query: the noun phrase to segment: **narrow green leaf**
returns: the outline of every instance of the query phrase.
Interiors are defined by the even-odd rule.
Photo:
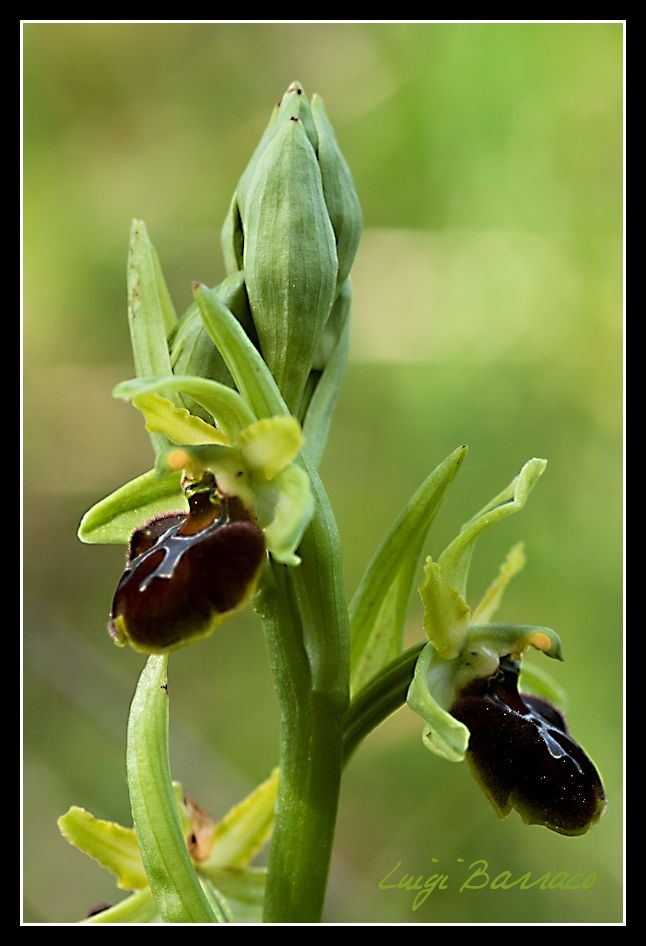
[[[407,703],[426,723],[423,735],[423,742],[430,751],[450,761],[458,762],[464,760],[469,738],[469,732],[466,726],[453,717],[443,708],[438,699],[443,691],[450,690],[450,682],[455,662],[438,659],[433,644],[429,642],[422,652],[416,663],[414,677],[407,694]]]
[[[224,898],[233,915],[233,922],[240,923],[261,923],[267,873],[267,868],[239,868],[233,869],[218,867],[205,867],[201,864],[200,871],[206,874],[216,889]]]
[[[364,687],[371,677],[401,651],[405,612],[425,537],[442,501],[466,454],[467,448],[462,445],[431,473],[410,500],[381,544],[370,564],[350,605],[351,627],[351,689],[353,693]]]
[[[190,859],[180,825],[171,778],[168,751],[168,726],[169,720],[167,666],[167,656],[150,656],[147,661],[138,683],[129,714],[126,762],[129,790],[134,826],[149,884],[163,920],[167,922],[211,923],[217,920],[202,889]]]
[[[135,371],[137,377],[146,377],[171,374],[170,356],[167,338],[176,321],[176,317],[157,256],[143,221],[133,220],[131,227],[127,274],[128,294],[128,316]],[[164,439],[153,433],[151,440],[156,454],[166,446]]]
[[[274,769],[269,778],[258,786],[238,804],[232,808],[216,826],[211,852],[206,861],[200,864],[200,869],[213,879],[214,883],[218,886],[215,872],[222,868],[245,868],[270,837],[273,824],[273,818],[279,780],[279,769]]]
[[[214,292],[204,285],[195,282],[194,292],[206,329],[223,358],[241,395],[251,407],[258,418],[289,413],[274,379],[266,364],[238,321],[229,309]]]
[[[138,891],[110,908],[82,921],[79,925],[112,924],[130,923],[135,924],[149,924],[161,922],[160,914],[150,888]]]
[[[137,890],[147,887],[148,883],[135,835],[134,830],[113,822],[98,819],[89,812],[79,806],[72,806],[67,813],[59,818],[57,824],[62,835],[71,844],[88,855],[113,874],[117,879],[117,886],[122,889]]]
[[[519,511],[524,507],[528,497],[546,467],[547,460],[534,458],[526,462],[519,473],[505,489],[493,499],[468,522],[464,525],[459,535],[444,551],[439,559],[439,565],[448,582],[458,590],[462,597],[466,597],[466,585],[471,557],[476,540],[481,533],[492,525]]]
[[[189,376],[175,376],[171,375],[159,378],[135,379],[122,382],[116,386],[113,392],[114,397],[130,401],[140,396],[166,391],[186,392],[205,408],[214,419],[218,427],[228,438],[231,442],[236,438],[239,431],[255,421],[255,417],[241,396],[235,391],[217,382]]]
[[[175,511],[188,512],[188,504],[180,485],[181,472],[174,472],[159,476],[155,470],[151,470],[127,483],[93,506],[82,518],[78,533],[80,540],[85,543],[94,544],[127,544],[133,531],[156,516]]]
[[[349,318],[346,318],[340,334],[315,388],[305,414],[303,429],[306,441],[305,450],[315,468],[319,467],[326,445],[335,405],[339,395],[347,364],[349,348],[350,330]],[[351,295],[349,283],[346,283],[347,289],[342,290],[341,300],[349,312]],[[339,304],[338,299],[334,306]]]

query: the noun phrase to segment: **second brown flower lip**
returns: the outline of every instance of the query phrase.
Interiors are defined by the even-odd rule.
[[[542,825],[560,834],[571,836],[583,834],[598,821],[607,806],[603,786],[594,764],[570,734],[564,716],[548,701],[518,691],[519,662],[509,657],[502,657],[498,672],[488,679],[473,681],[451,706],[450,713],[469,728],[470,735],[467,756],[474,776],[502,818],[515,808],[526,823]]]

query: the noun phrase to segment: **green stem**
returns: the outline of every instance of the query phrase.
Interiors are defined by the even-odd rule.
[[[258,608],[264,620],[268,650],[281,710],[280,782],[268,871],[264,912],[264,922],[319,922],[322,910],[337,812],[343,753],[343,720],[348,704],[349,674],[348,617],[343,593],[339,542],[336,525],[318,477],[311,469],[317,511],[300,547],[301,565],[294,569],[271,562],[258,597]]]
[[[383,721],[405,703],[407,693],[413,678],[416,661],[427,642],[425,641],[414,645],[394,659],[353,698],[344,720],[343,760],[345,765],[363,739]]]

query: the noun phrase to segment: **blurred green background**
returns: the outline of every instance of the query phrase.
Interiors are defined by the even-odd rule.
[[[421,745],[421,722],[404,708],[372,735],[346,771],[325,917],[331,921],[414,922],[617,922],[622,916],[622,617],[621,600],[622,26],[617,24],[293,25],[31,24],[24,27],[25,544],[24,881],[26,922],[74,921],[95,901],[119,899],[110,877],[60,838],[55,819],[73,803],[129,824],[124,754],[127,711],[143,658],[113,646],[104,627],[125,552],[117,547],[83,547],[76,539],[77,520],[90,504],[150,465],[149,445],[135,410],[110,398],[112,384],[132,375],[125,307],[125,263],[130,218],[143,217],[158,251],[179,313],[189,304],[191,279],[215,284],[224,274],[217,236],[233,189],[277,98],[294,78],[322,94],[356,181],[365,214],[365,233],[354,271],[355,303],[350,367],[322,470],[342,531],[348,592],[402,504],[430,470],[461,441],[472,449],[429,538],[428,552],[438,553],[462,522],[508,482],[528,456],[547,456],[550,465],[527,509],[479,542],[472,570],[471,600],[484,589],[512,542],[525,538],[529,564],[509,590],[500,619],[551,625],[561,633],[567,661],[555,671],[570,695],[569,725],[603,773],[610,806],[600,824],[582,838],[566,839],[512,817],[500,823],[465,766],[434,759]],[[171,750],[174,775],[217,817],[266,775],[277,761],[278,718],[259,622],[247,614],[228,623],[208,641],[172,656]],[[468,863],[486,859],[492,871],[596,873],[590,891],[458,891]],[[414,914],[411,893],[378,890],[378,881],[401,860],[401,873],[448,873],[450,889],[436,893]],[[420,605],[412,602],[407,640],[421,638]]]

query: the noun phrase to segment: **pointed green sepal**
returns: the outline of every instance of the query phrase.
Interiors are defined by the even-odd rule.
[[[245,868],[266,843],[271,835],[279,778],[279,769],[274,769],[269,778],[259,785],[239,803],[232,808],[216,826],[209,856],[200,866],[201,870],[213,879],[214,883],[218,885],[214,872],[223,868],[236,869]]]
[[[79,540],[89,544],[127,544],[132,533],[154,517],[171,512],[187,512],[188,504],[180,485],[181,472],[168,472],[160,477],[156,470],[151,470],[127,483],[96,504],[83,516],[78,532]]]
[[[546,467],[547,460],[534,458],[526,462],[519,473],[512,481],[507,488],[495,497],[478,513],[464,525],[459,535],[444,551],[439,559],[439,565],[448,582],[452,585],[465,597],[468,572],[472,553],[476,541],[480,534],[492,525],[519,511],[524,507],[528,497]]]
[[[292,464],[267,483],[257,486],[255,492],[257,503],[257,519],[265,535],[268,550],[279,563],[294,566],[300,564],[300,559],[295,553],[310,522],[314,513],[314,502],[309,477],[302,468]]]
[[[468,728],[450,715],[440,704],[437,699],[450,703],[448,696],[452,690],[452,678],[455,662],[442,661],[437,655],[433,645],[428,643],[417,660],[413,680],[407,693],[407,703],[426,723],[422,739],[428,749],[441,757],[454,762],[463,761],[468,746],[469,734]]]
[[[447,660],[457,657],[461,651],[467,638],[470,620],[470,608],[456,589],[446,580],[438,563],[433,561],[429,555],[426,561],[424,572],[424,580],[419,589],[424,608],[424,630],[440,656]]]
[[[242,428],[254,422],[256,418],[241,396],[235,391],[214,381],[186,376],[170,376],[158,378],[134,379],[122,382],[113,389],[113,396],[130,402],[144,395],[170,391],[184,392],[189,394],[208,411],[229,442],[233,441]],[[168,416],[171,427],[176,421],[172,414]]]
[[[148,883],[134,830],[113,822],[98,819],[81,807],[73,806],[57,822],[60,832],[68,842],[82,851],[112,873],[116,878],[118,888],[135,891],[146,888]]]
[[[567,695],[563,687],[541,666],[531,663],[525,658],[521,665],[521,670],[519,680],[519,691],[536,695],[554,704],[562,711],[567,710]]]
[[[196,445],[210,443],[230,445],[229,439],[212,425],[207,423],[199,417],[190,414],[187,409],[175,407],[169,400],[157,394],[141,394],[132,399],[133,406],[144,415],[146,429],[150,432],[162,433],[174,444]]]

